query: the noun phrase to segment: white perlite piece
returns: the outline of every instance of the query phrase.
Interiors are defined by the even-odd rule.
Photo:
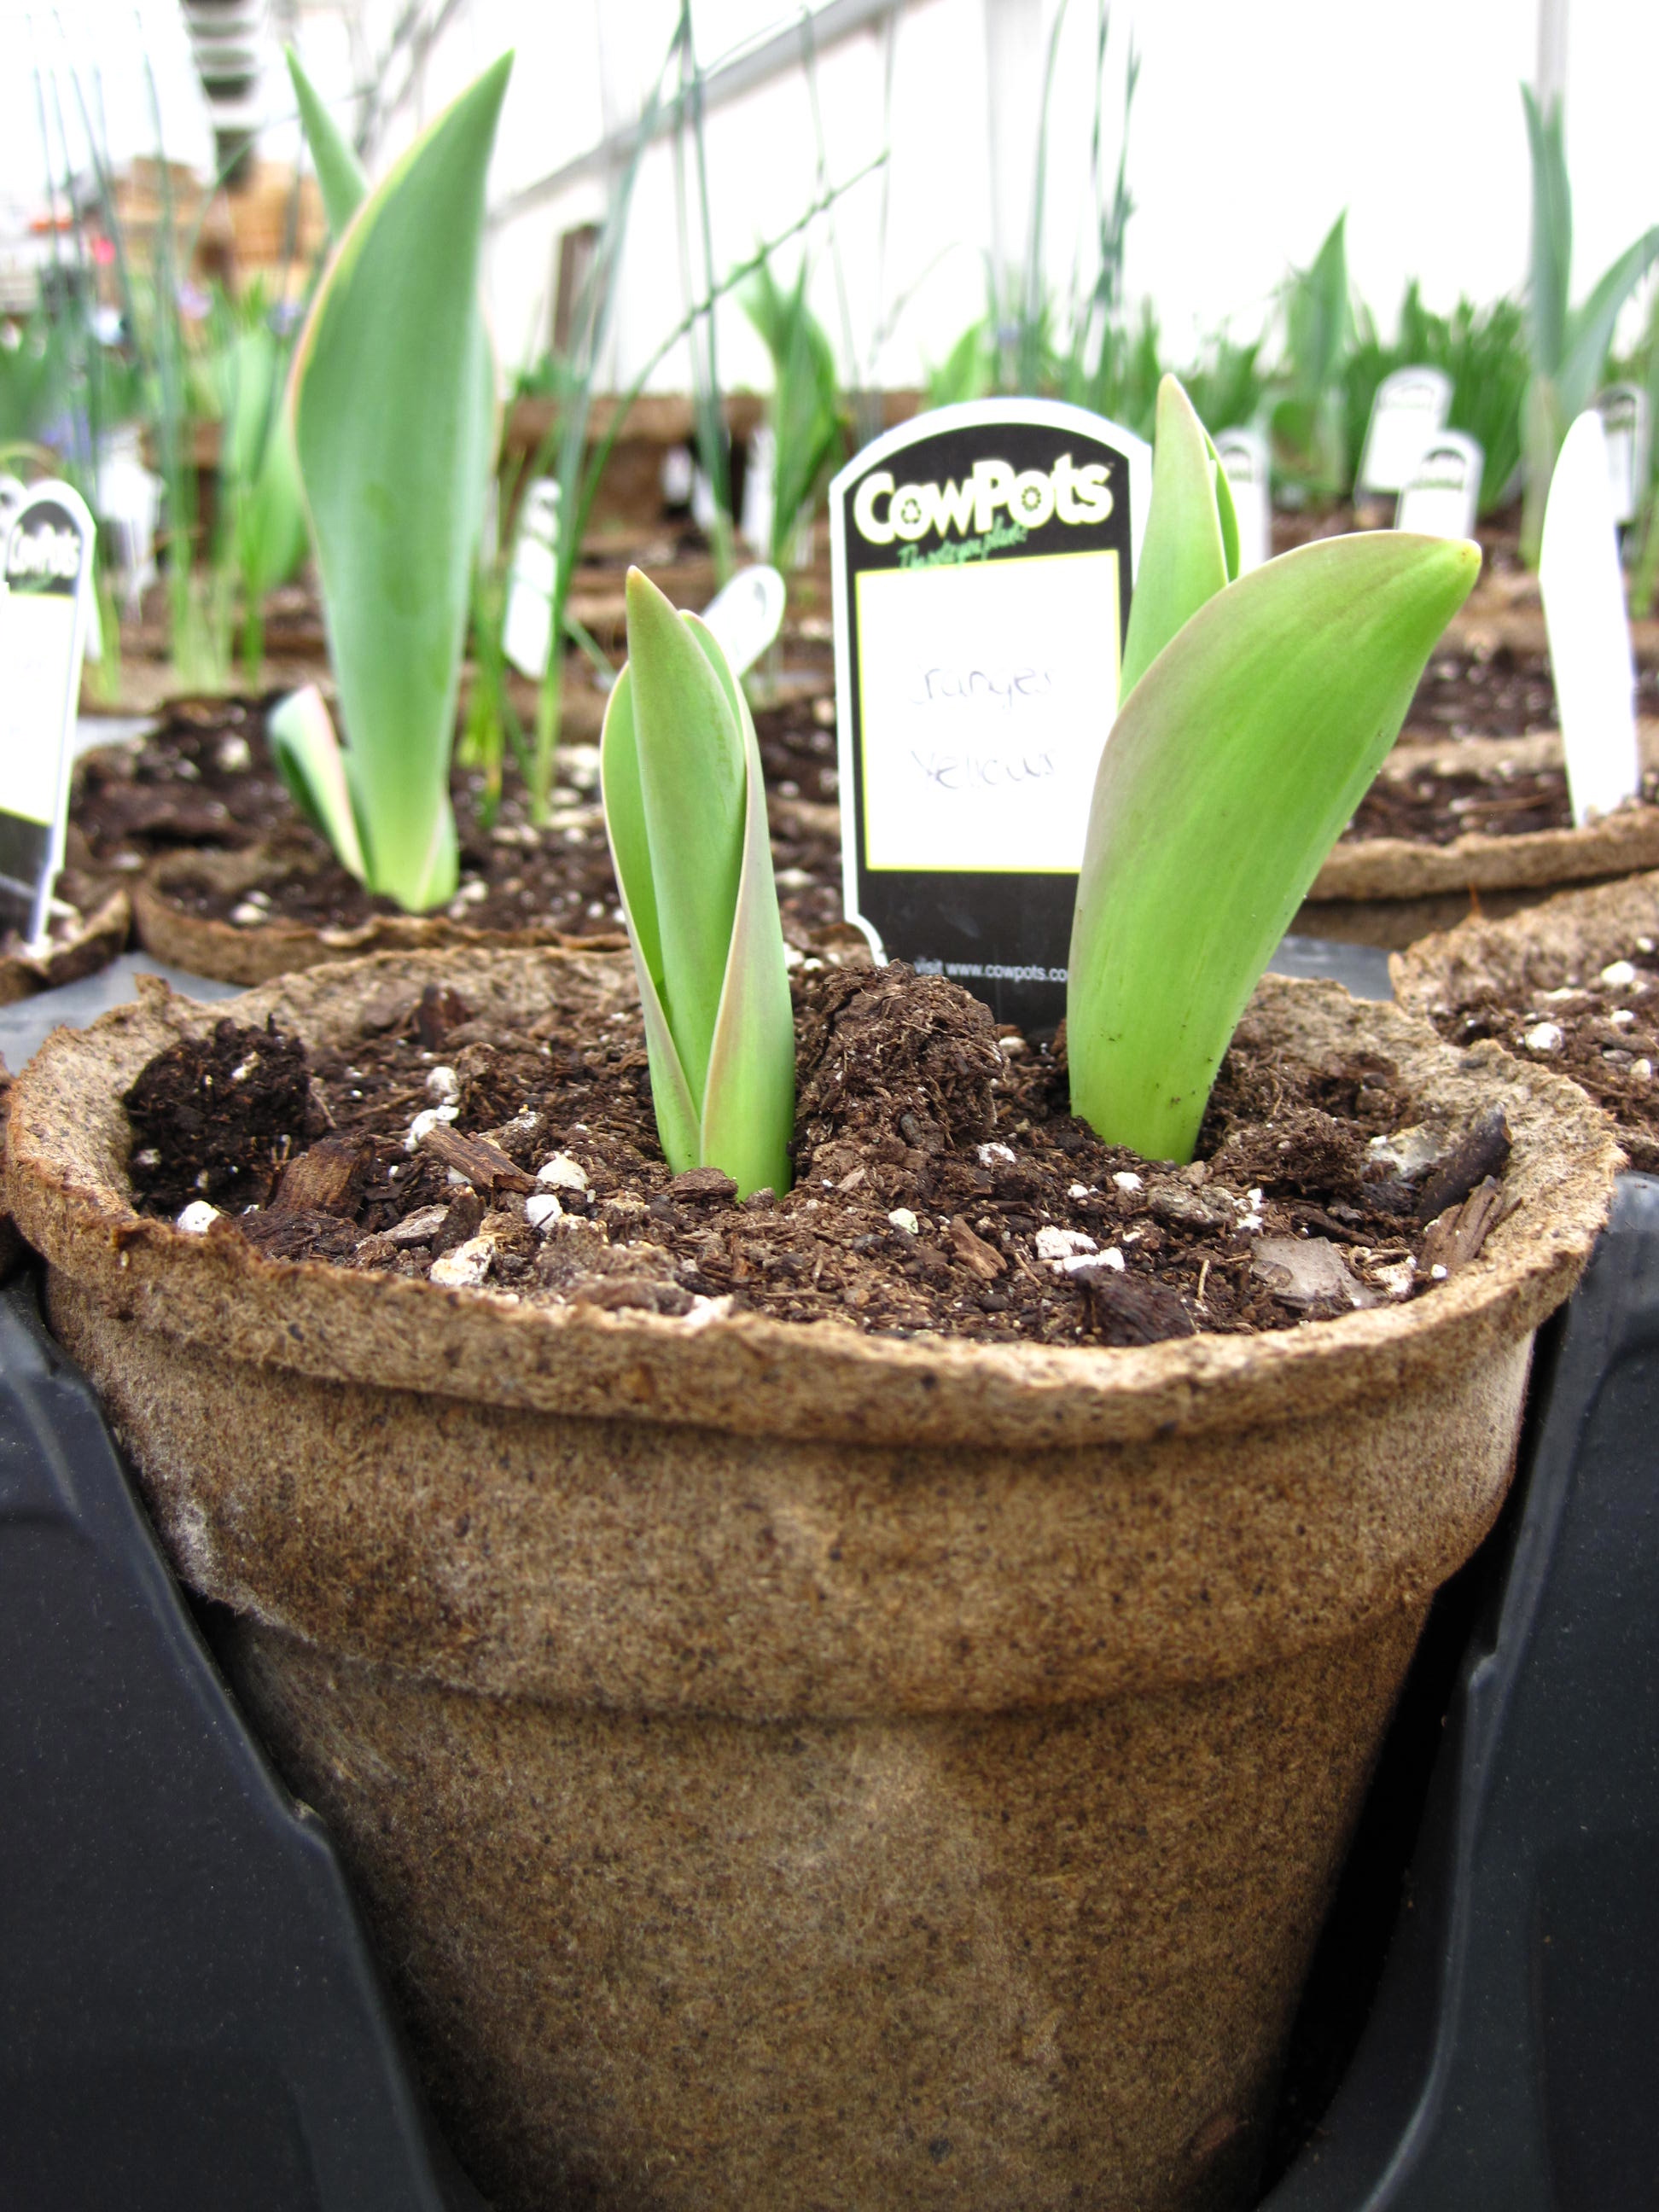
[[[1542,1022],[1524,1031],[1524,1042],[1528,1048],[1536,1053],[1553,1053],[1560,1049],[1565,1041],[1565,1033],[1559,1025],[1552,1022]]]
[[[223,738],[216,749],[216,764],[221,772],[227,775],[245,774],[252,765],[252,750],[246,737],[233,733]]]
[[[1652,1063],[1648,1058],[1643,1057],[1633,1063],[1630,1071],[1632,1077],[1637,1080],[1646,1081],[1652,1079],[1653,1071]]]
[[[246,928],[261,925],[270,918],[266,910],[248,900],[239,903],[232,909],[229,919],[234,926]]]
[[[1415,1279],[1415,1261],[1409,1256],[1398,1262],[1377,1267],[1373,1270],[1376,1279],[1384,1286],[1392,1298],[1402,1298],[1409,1294]]]
[[[1079,1182],[1069,1186],[1067,1195],[1073,1200],[1081,1200],[1093,1194],[1093,1188]]]
[[[1062,1267],[1066,1261],[1078,1255],[1095,1254],[1098,1249],[1095,1240],[1085,1232],[1047,1225],[1036,1231],[1035,1247],[1037,1259]]]
[[[438,1065],[430,1069],[426,1077],[425,1086],[429,1095],[440,1104],[453,1104],[459,1096],[459,1084],[453,1068],[445,1065]]]
[[[1125,1269],[1124,1255],[1119,1248],[1111,1247],[1097,1253],[1078,1255],[1054,1264],[1056,1270],[1072,1279],[1085,1282],[1098,1280],[1109,1273],[1122,1273]]]
[[[443,1287],[475,1287],[482,1284],[487,1276],[494,1256],[494,1240],[477,1236],[435,1259],[429,1272],[430,1281]]]
[[[1607,988],[1618,989],[1626,988],[1637,981],[1637,971],[1631,961],[1621,959],[1613,962],[1601,969],[1599,981]]]
[[[912,1236],[919,1235],[920,1226],[918,1218],[913,1210],[904,1207],[891,1209],[887,1217],[890,1224]]]
[[[567,1189],[585,1194],[589,1190],[589,1179],[580,1164],[566,1152],[554,1154],[538,1169],[538,1182],[551,1189]]]
[[[999,1162],[1011,1164],[1015,1163],[1016,1156],[1012,1148],[1000,1142],[981,1143],[977,1148],[977,1155],[981,1165],[988,1168]]]
[[[1137,1192],[1143,1188],[1143,1179],[1134,1171],[1115,1171],[1112,1179],[1114,1183],[1118,1188],[1126,1192]]]
[[[175,1227],[187,1234],[204,1235],[214,1221],[220,1218],[220,1210],[206,1200],[199,1200],[189,1202],[175,1218]]]
[[[553,1192],[535,1192],[525,1200],[525,1212],[526,1221],[533,1230],[544,1234],[554,1221],[562,1218],[563,1210],[559,1199]]]
[[[405,1135],[404,1148],[409,1153],[414,1153],[428,1131],[441,1123],[451,1123],[458,1118],[458,1109],[450,1103],[423,1109],[414,1117]]]
[[[1636,1018],[1633,1012],[1628,1009],[1616,1008],[1609,1012],[1607,1018],[1609,1023],[1616,1026],[1624,1027],[1633,1025]]]

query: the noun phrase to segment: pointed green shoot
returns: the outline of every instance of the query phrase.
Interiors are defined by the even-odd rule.
[[[1150,516],[1134,581],[1120,681],[1120,701],[1127,699],[1146,670],[1194,613],[1237,572],[1237,535],[1230,489],[1210,440],[1176,378],[1166,374],[1158,389]]]
[[[296,453],[308,504],[347,747],[345,759],[371,889],[416,912],[447,902],[455,890],[458,853],[447,782],[473,565],[492,455],[494,394],[477,301],[487,170],[512,58],[506,55],[434,122],[357,210],[319,289],[296,356],[289,394]]]
[[[630,570],[627,586],[629,662],[610,696],[602,739],[601,775],[607,827],[641,992],[659,1134],[673,1170],[714,1164],[735,1178],[743,1197],[764,1186],[781,1194],[791,1182],[788,1149],[793,1123],[793,1026],[757,744],[746,702],[710,632],[695,617],[680,615],[639,570]]]
[[[1531,161],[1532,223],[1528,304],[1534,374],[1553,379],[1559,374],[1567,351],[1571,246],[1571,191],[1565,155],[1562,110],[1559,100],[1552,103],[1547,114],[1541,112],[1529,87],[1522,85],[1522,91]]]
[[[1475,545],[1382,532],[1322,540],[1269,562],[1213,595],[1194,615],[1130,696],[1105,745],[1092,801],[1071,945],[1067,1024],[1073,1109],[1105,1139],[1157,1159],[1190,1159],[1216,1072],[1247,1000],[1320,866],[1395,740],[1430,652],[1479,574]]]
[[[309,685],[283,699],[267,719],[267,733],[276,767],[296,805],[321,835],[326,837],[344,867],[361,881],[367,873],[343,757],[328,710],[317,687]]]
[[[368,192],[368,179],[356,153],[337,128],[302,67],[292,46],[285,49],[285,57],[322,197],[331,234],[337,243]]]

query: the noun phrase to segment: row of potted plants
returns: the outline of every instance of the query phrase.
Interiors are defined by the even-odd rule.
[[[6,1176],[15,1221],[44,1263],[52,1326],[97,1383],[183,1579],[230,1613],[226,1663],[286,1777],[335,1828],[441,2118],[498,2204],[893,2203],[1228,2205],[1246,2198],[1297,1983],[1428,1602],[1492,1524],[1511,1471],[1534,1330],[1571,1290],[1604,1215],[1620,1152],[1605,1116],[1547,1062],[1261,971],[1391,746],[1436,642],[1474,580],[1476,548],[1390,532],[1323,539],[1243,576],[1226,476],[1175,383],[1160,392],[1152,513],[1079,889],[1064,1042],[1006,1035],[944,980],[789,961],[752,713],[709,634],[630,576],[627,666],[610,694],[598,771],[625,945],[409,947],[280,976],[210,1012],[163,990],[46,1044],[12,1090]],[[412,541],[416,507],[473,528],[481,403],[472,281],[501,64],[445,114],[351,217],[300,347],[293,416],[335,651],[343,740],[313,705],[276,732],[283,770],[344,869],[418,907],[453,899],[458,841],[443,780],[465,617],[465,544]],[[416,260],[430,314],[404,329],[395,391],[365,390],[363,335]]]

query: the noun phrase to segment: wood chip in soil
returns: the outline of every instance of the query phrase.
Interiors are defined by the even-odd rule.
[[[1422,1294],[1472,1257],[1504,1209],[1508,1138],[1499,1115],[1469,1130],[1424,1128],[1392,1063],[1369,1056],[1297,1070],[1246,1019],[1222,1068],[1194,1164],[1178,1169],[1105,1146],[1067,1110],[1064,1047],[1032,1044],[945,978],[813,966],[795,974],[799,1099],[793,1189],[738,1200],[719,1170],[672,1174],[656,1139],[641,1022],[631,1009],[582,1034],[556,1012],[507,1035],[449,992],[391,993],[347,1054],[223,1022],[206,1038],[157,1054],[127,1093],[135,1204],[168,1219],[199,1200],[218,1209],[206,1233],[243,1237],[264,1255],[393,1273],[543,1304],[580,1304],[674,1315],[738,1310],[904,1337],[1116,1345],[1284,1328]]]

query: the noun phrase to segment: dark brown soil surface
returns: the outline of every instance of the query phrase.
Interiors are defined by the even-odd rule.
[[[1571,1076],[1618,1122],[1620,1141],[1633,1169],[1659,1174],[1659,958],[1654,939],[1640,938],[1634,941],[1626,959],[1511,1006],[1489,1000],[1467,1004],[1433,1016],[1436,1026],[1449,1041],[1462,1045],[1490,1036],[1516,1056]]]
[[[1498,1114],[1476,1130],[1381,1158],[1372,1141],[1407,1129],[1416,1109],[1385,1060],[1297,1071],[1245,1023],[1222,1070],[1194,1164],[1174,1169],[1104,1146],[1067,1111],[1064,1052],[1030,1047],[955,984],[902,969],[841,970],[812,964],[797,974],[798,1104],[795,1188],[736,1203],[732,1182],[714,1168],[672,1176],[656,1139],[641,1024],[632,1010],[584,1036],[554,1013],[521,1034],[496,1034],[450,993],[391,993],[349,1058],[224,1022],[204,1043],[176,1045],[149,1064],[129,1092],[135,1202],[167,1218],[196,1200],[221,1208],[205,1232],[242,1235],[261,1252],[489,1288],[527,1300],[687,1313],[712,1300],[790,1320],[833,1320],[866,1331],[1014,1341],[1140,1343],[1180,1334],[1271,1330],[1421,1292],[1474,1254],[1502,1208],[1508,1139]]]
[[[1573,827],[1565,770],[1559,769],[1505,772],[1496,767],[1466,774],[1445,775],[1427,765],[1407,779],[1384,773],[1374,782],[1344,836],[1352,841],[1389,836],[1444,846],[1467,833],[1501,836]],[[1650,772],[1644,776],[1643,796],[1650,805],[1659,799],[1659,774]]]
[[[1438,653],[1428,665],[1407,717],[1407,729],[1456,738],[1472,736],[1513,737],[1554,730],[1560,726],[1548,655],[1522,653],[1501,644],[1491,651],[1459,649]],[[1642,716],[1659,716],[1659,668],[1642,667],[1638,670],[1637,710]]]
[[[210,884],[173,885],[170,894],[187,912],[253,928],[276,916],[320,928],[349,928],[397,909],[391,901],[369,896],[298,815],[269,755],[263,731],[267,700],[182,700],[141,747],[100,750],[80,762],[71,811],[77,851],[92,868],[133,875],[160,852],[193,848],[239,852],[265,843],[273,849],[272,872],[250,896]],[[612,934],[623,926],[597,793],[597,752],[592,746],[568,746],[549,823],[532,823],[525,785],[509,761],[498,811],[489,823],[479,817],[483,778],[457,765],[450,782],[460,847],[461,883],[449,915],[476,927],[512,929],[543,924],[576,936]],[[841,921],[839,842],[810,820],[785,809],[773,849],[785,922],[805,946],[816,931]],[[767,710],[757,721],[770,784],[784,797],[833,795],[835,740],[805,700]]]

